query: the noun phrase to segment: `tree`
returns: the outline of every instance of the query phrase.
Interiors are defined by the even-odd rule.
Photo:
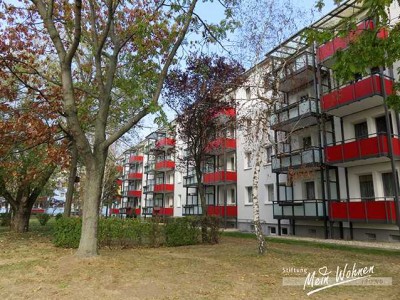
[[[75,141],[79,155],[86,170],[87,177],[83,209],[82,234],[77,254],[84,257],[97,255],[97,237],[98,215],[106,158],[109,147],[148,114],[159,110],[158,101],[165,78],[189,29],[195,32],[203,31],[205,37],[220,37],[235,24],[228,20],[210,26],[193,13],[198,0],[143,1],[139,2],[103,0],[98,2],[91,0],[87,1],[76,0],[72,2],[34,0],[22,2],[24,7],[17,8],[12,5],[2,4],[1,20],[1,33],[4,38],[0,41],[1,57],[1,68],[6,69],[41,97],[49,102],[53,101],[49,94],[57,94],[60,98],[60,125]],[[227,17],[231,18],[231,8],[237,1],[227,0],[223,2]]]
[[[312,18],[313,11],[307,12],[291,0],[277,1],[252,1],[242,2],[239,8],[240,21],[244,25],[239,29],[240,35],[237,42],[241,45],[239,55],[243,64],[252,66],[246,73],[246,80],[242,87],[236,91],[238,133],[244,141],[244,150],[249,154],[252,168],[252,198],[254,231],[257,238],[258,254],[264,254],[266,250],[266,243],[261,224],[259,198],[259,186],[261,165],[265,162],[266,146],[276,146],[280,141],[274,141],[271,129],[271,117],[274,111],[274,107],[283,100],[279,92],[280,77],[287,62],[283,55],[274,62],[264,54],[283,42]],[[288,45],[293,55],[300,50],[294,45]]]
[[[186,70],[174,69],[168,77],[166,83],[165,97],[170,107],[176,110],[177,116],[175,121],[178,135],[185,143],[185,150],[187,157],[184,162],[185,168],[194,168],[195,174],[197,181],[197,193],[199,194],[203,217],[207,214],[207,209],[205,192],[205,188],[203,182],[203,170],[208,154],[213,147],[221,147],[221,145],[213,145],[212,141],[227,127],[234,124],[234,120],[232,119],[225,123],[217,121],[217,116],[225,110],[235,108],[234,98],[229,96],[229,93],[241,85],[244,71],[241,65],[234,61],[221,57],[214,57],[201,56],[188,59],[187,63]],[[203,229],[203,242],[206,238],[206,226]]]
[[[108,212],[111,207],[112,203],[116,200],[116,197],[120,196],[120,188],[118,182],[122,175],[121,167],[117,166],[117,165],[113,158],[110,157],[107,159],[106,166],[102,194],[101,199],[102,203],[101,207],[107,206],[107,215],[108,217]]]
[[[44,190],[46,185],[57,166],[65,164],[65,144],[59,140],[63,137],[57,133],[58,129],[54,122],[53,115],[47,104],[39,101],[24,101],[25,94],[20,92],[16,94],[3,94],[0,113],[0,137],[2,141],[0,148],[0,195],[10,204],[12,212],[12,220],[11,229],[17,232],[26,232],[29,228],[29,219],[33,205]],[[10,87],[20,86],[8,81]],[[30,109],[35,106],[35,113]]]

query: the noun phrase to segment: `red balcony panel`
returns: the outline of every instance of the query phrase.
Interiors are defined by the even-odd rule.
[[[129,173],[128,175],[128,179],[133,180],[141,180],[142,178],[142,173]]]
[[[363,30],[369,29],[373,29],[374,25],[372,20],[366,20],[359,24],[356,30],[351,32],[347,37],[337,37],[330,41],[320,46],[317,51],[317,55],[319,59],[319,61],[323,61],[334,55],[338,50],[344,49],[348,46],[349,42],[353,41],[357,36],[361,34]],[[378,32],[378,38],[387,38],[387,31],[383,29]]]
[[[39,208],[32,208],[31,211],[32,214],[41,214],[46,212],[45,209]]]
[[[327,111],[338,107],[347,104],[375,95],[382,95],[381,81],[379,75],[373,75],[359,81],[341,88],[334,90],[329,93],[322,96],[321,103],[322,110]],[[391,94],[393,90],[393,81],[387,78],[384,78],[385,88],[387,95]]]
[[[143,162],[143,156],[130,156],[129,161],[129,163],[139,162]]]
[[[112,208],[111,210],[111,214],[119,214],[119,209],[117,208]]]
[[[118,186],[122,186],[122,180],[121,179],[117,179],[116,182]]]
[[[235,171],[219,171],[217,172],[204,174],[203,176],[203,180],[204,184],[213,184],[225,182],[236,182],[237,180],[237,172]]]
[[[169,138],[162,138],[158,140],[155,145],[156,148],[171,148],[175,146],[175,139]]]
[[[153,210],[153,215],[172,216],[173,216],[173,208],[156,207],[154,207]]]
[[[224,108],[212,115],[212,118],[220,119],[220,118],[224,120],[231,119],[233,119],[236,115],[236,113],[235,108]]]
[[[372,221],[370,222],[378,221],[383,222],[387,221],[391,223],[396,221],[396,214],[395,203],[393,200],[387,201],[375,201],[341,202],[333,201],[329,203],[329,216],[331,220],[338,220],[361,221]]]
[[[118,166],[116,167],[117,171],[117,172],[122,173],[123,171],[123,166]]]
[[[207,210],[207,214],[213,216],[219,216],[224,217],[225,215],[225,207],[223,206],[218,206],[208,205]],[[226,216],[229,217],[237,217],[237,206],[226,206]]]
[[[206,148],[206,153],[213,154],[217,154],[222,153],[227,150],[235,150],[236,148],[236,139],[229,138],[225,138],[221,137],[214,140],[209,143]]]
[[[140,190],[132,190],[127,192],[128,197],[136,197],[140,198],[142,193]]]
[[[174,190],[174,184],[158,184],[154,185],[154,192],[157,193],[164,193],[173,192]]]
[[[161,171],[166,170],[171,170],[175,168],[175,162],[170,160],[166,160],[158,162],[155,165],[155,170]]]
[[[138,217],[141,213],[141,208],[136,208],[135,211],[135,213]]]
[[[374,137],[362,139],[338,145],[331,146],[325,147],[325,157],[327,163],[342,163],[347,161],[351,161],[359,159],[365,159],[374,157],[387,156],[389,152],[388,148],[387,137],[386,135],[379,135]],[[398,138],[391,138],[395,149],[394,154],[400,155],[400,147]]]

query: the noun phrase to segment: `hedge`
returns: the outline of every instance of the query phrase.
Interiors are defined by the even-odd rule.
[[[180,218],[171,218],[164,220],[158,218],[140,219],[132,219],[108,218],[99,220],[98,241],[100,248],[128,248],[141,247],[178,246],[199,244],[202,238],[201,229],[202,224],[207,225],[207,239],[202,241],[213,243],[218,242],[219,232],[219,223],[217,218],[213,217],[184,217]],[[53,242],[57,247],[73,248],[77,248],[79,244],[82,222],[80,218],[62,218],[57,219],[54,234]]]

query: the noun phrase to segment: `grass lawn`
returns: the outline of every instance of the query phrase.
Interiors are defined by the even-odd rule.
[[[100,257],[88,260],[79,260],[74,255],[75,250],[56,248],[50,243],[51,223],[42,228],[32,219],[31,233],[18,235],[7,232],[4,228],[0,230],[0,299],[365,299],[400,299],[400,252],[334,247],[326,247],[318,243],[304,243],[297,241],[284,241],[268,238],[268,253],[262,257],[257,255],[255,240],[238,235],[230,236],[226,233],[218,245],[206,245],[171,248],[117,250],[102,249]],[[325,266],[335,274],[337,266],[344,267],[347,262],[351,268],[355,262],[357,267],[374,266],[373,277],[393,277],[393,286],[338,286],[307,296],[302,286],[282,286],[282,277],[287,276],[293,277],[298,276],[305,277],[304,273],[283,272],[295,268],[305,268],[310,272]]]

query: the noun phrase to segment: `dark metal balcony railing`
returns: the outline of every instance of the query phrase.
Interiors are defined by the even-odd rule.
[[[284,153],[272,156],[272,172],[287,170],[289,168],[298,168],[304,166],[317,166],[321,164],[320,155],[320,147],[310,147],[312,148],[305,149],[295,150],[291,152]]]
[[[333,201],[329,201],[329,215],[331,220],[344,221],[361,222],[374,223],[378,222],[389,223],[396,223],[396,203],[392,197],[377,197],[373,200],[362,201],[361,199],[354,199]]]
[[[319,113],[319,107],[318,100],[314,98],[310,97],[303,97],[300,101],[286,105],[284,104],[280,105],[281,107],[275,109],[274,114],[271,118],[271,126],[276,128],[280,125],[292,122],[300,122],[299,120],[303,118],[307,117],[312,114],[316,114]]]
[[[147,193],[154,192],[154,184],[147,184],[149,185],[145,185],[143,188],[143,193]]]
[[[144,167],[144,172],[147,173],[151,172],[155,170],[155,162],[153,161],[148,161]]]
[[[197,177],[193,174],[194,175],[184,176],[183,179],[183,186],[186,186],[197,185]]]
[[[283,70],[278,71],[279,77],[282,81],[284,81],[293,76],[294,76],[308,68],[313,66],[313,57],[312,53],[308,52],[304,52],[304,53],[300,55],[286,65]]]
[[[370,134],[362,138],[356,139],[354,138],[337,143],[334,145],[328,145],[325,150],[326,163],[332,164],[343,163],[357,160],[389,156],[389,151],[388,138],[386,133],[376,133],[374,134]],[[393,146],[393,155],[400,158],[400,141],[398,135],[392,135],[391,141]]]
[[[274,218],[284,218],[293,219],[300,218],[319,219],[324,218],[324,201],[320,199],[316,199],[314,200],[304,200],[282,201],[273,201],[273,214]]]
[[[381,84],[381,79],[379,74],[375,74],[373,75],[369,75],[355,82],[348,83],[334,89],[322,96],[321,103],[321,109],[324,111],[328,111],[339,108],[340,106],[347,105],[360,100],[377,95],[383,95],[383,90]],[[385,75],[383,79],[384,80],[385,90],[388,95],[392,94],[393,88],[393,79]],[[359,109],[360,111],[370,107],[364,107],[360,106]],[[369,106],[376,106],[378,103],[373,103]],[[339,115],[341,116],[345,111]]]

